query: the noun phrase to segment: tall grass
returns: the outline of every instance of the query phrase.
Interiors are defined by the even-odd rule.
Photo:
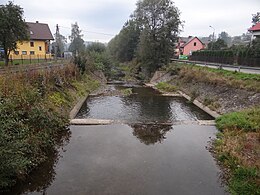
[[[260,107],[249,109],[243,111],[231,113],[219,117],[216,121],[217,126],[221,131],[218,136],[214,143],[217,158],[222,164],[230,170],[230,174],[228,184],[231,194],[260,194],[260,162],[259,158],[260,152]]]
[[[79,95],[85,94],[98,86],[98,83],[86,75],[81,75],[74,65],[69,65],[61,69],[58,68],[47,71],[33,71],[25,73],[9,74],[0,76],[0,188],[5,188],[14,185],[17,179],[24,179],[29,172],[47,159],[49,151],[55,149],[55,146],[59,140],[59,136],[62,132],[67,131],[68,121],[68,113],[71,107]]]

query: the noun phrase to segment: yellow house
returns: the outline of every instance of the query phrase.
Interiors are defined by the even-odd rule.
[[[50,41],[54,39],[49,28],[48,24],[39,23],[37,20],[36,23],[27,22],[28,28],[30,35],[30,41],[20,42],[17,43],[17,47],[16,51],[12,52],[10,56],[10,59],[49,59],[51,58],[50,47]]]

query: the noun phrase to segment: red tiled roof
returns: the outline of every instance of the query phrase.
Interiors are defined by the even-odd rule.
[[[49,28],[48,24],[38,23],[39,22],[34,23],[30,22],[26,22],[29,28],[30,38],[32,40],[54,40],[54,39]]]
[[[260,23],[258,23],[256,24],[247,30],[252,31],[260,31]]]

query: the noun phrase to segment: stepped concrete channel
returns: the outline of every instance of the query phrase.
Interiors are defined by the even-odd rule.
[[[87,101],[87,97],[80,99],[78,103],[75,106],[70,113],[70,124],[73,125],[100,125],[119,124],[123,124],[128,122],[117,120],[102,119],[90,118],[85,118],[83,119],[75,118],[80,110],[83,104]],[[168,73],[157,71],[154,76],[151,80],[151,83],[146,83],[145,86],[150,87],[156,90],[157,90],[155,86],[157,80],[163,81],[165,82],[169,76]],[[170,125],[185,124],[189,124],[210,125],[215,125],[215,120],[198,120],[196,121],[181,121],[169,123],[166,123]],[[205,106],[200,102],[198,100],[194,100],[193,103],[195,105],[214,118],[214,119],[220,116],[218,113]],[[160,94],[163,96],[172,97],[183,97],[189,101],[191,100],[191,97],[181,91],[176,92],[178,93],[164,93]],[[90,94],[90,96],[98,96],[98,93],[94,92],[94,93]],[[167,124],[165,123],[157,123],[154,122],[149,124]]]
[[[216,162],[209,151],[211,139],[215,138],[218,131],[214,125],[214,116],[207,113],[195,105],[188,102],[182,93],[172,94],[161,94],[150,86],[121,84],[113,85],[107,85],[103,92],[91,94],[88,98],[82,98],[70,114],[71,120],[70,130],[71,134],[67,136],[67,144],[61,147],[59,153],[50,158],[47,163],[31,174],[27,181],[15,187],[9,194],[60,194],[64,195],[79,194],[101,195],[106,194],[127,194],[172,195],[214,194],[218,195],[227,194],[225,186],[221,182],[221,171]],[[131,89],[133,94],[125,96],[121,94],[126,89]]]

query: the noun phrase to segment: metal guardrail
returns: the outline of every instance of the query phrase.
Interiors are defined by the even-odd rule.
[[[255,70],[260,71],[260,67],[256,67],[244,66],[239,66],[226,64],[216,63],[207,62],[199,61],[182,60],[176,59],[171,59],[171,61],[182,62],[182,63],[191,64],[198,64],[206,66],[215,66],[219,68],[224,68],[224,67],[228,68],[232,68],[240,70],[243,69],[251,70]]]

